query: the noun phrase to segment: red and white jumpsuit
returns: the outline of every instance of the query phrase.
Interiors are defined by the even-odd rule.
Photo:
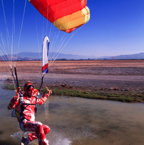
[[[48,145],[48,141],[44,135],[50,132],[50,128],[46,125],[45,125],[40,122],[35,121],[35,105],[37,104],[41,105],[42,104],[46,101],[49,96],[49,94],[44,94],[41,99],[35,97],[36,94],[38,94],[38,90],[35,89],[35,93],[31,96],[33,97],[28,97],[25,92],[23,96],[23,101],[19,100],[22,98],[18,97],[18,94],[15,95],[10,102],[8,106],[8,109],[16,109],[16,115],[18,120],[20,124],[20,128],[24,131],[30,131],[34,133],[28,133],[28,138],[30,142],[34,140],[34,139],[38,139],[39,141],[39,145]]]

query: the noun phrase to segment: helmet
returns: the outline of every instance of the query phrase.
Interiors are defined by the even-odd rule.
[[[26,93],[28,97],[32,97],[34,89],[34,86],[33,85],[29,85],[26,90]]]
[[[29,90],[33,90],[34,88],[34,86],[33,85],[29,85],[26,90],[26,92]]]
[[[28,81],[24,86],[24,90],[26,93],[28,86],[32,85],[30,81]]]

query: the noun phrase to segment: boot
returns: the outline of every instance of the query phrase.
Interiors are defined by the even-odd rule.
[[[21,141],[21,145],[28,145],[29,143],[29,142],[28,138],[24,137],[23,137]]]

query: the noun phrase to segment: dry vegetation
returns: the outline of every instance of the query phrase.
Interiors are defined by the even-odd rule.
[[[80,60],[78,61],[56,61],[53,63],[49,62],[49,74],[46,74],[45,77],[44,81],[44,85],[48,85],[51,88],[53,88],[65,90],[88,91],[90,92],[97,91],[114,94],[115,93],[122,93],[126,94],[135,92],[138,93],[143,93],[144,87],[144,60]],[[20,62],[15,62],[17,67],[18,76],[20,81],[20,84],[23,86],[26,81],[29,80],[33,82],[35,86],[39,86],[41,77],[41,62],[39,61],[18,61]],[[8,68],[7,70],[8,63],[6,62],[0,62],[0,71],[1,79],[4,78],[8,84],[12,84],[12,78],[10,77],[10,73],[7,73]]]

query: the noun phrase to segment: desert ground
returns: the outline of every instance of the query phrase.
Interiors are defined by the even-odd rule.
[[[49,73],[45,74],[43,87],[44,86],[48,86],[54,88],[54,87],[58,88],[69,89],[84,90],[91,91],[95,90],[108,91],[131,91],[142,92],[144,89],[144,60],[77,60],[79,61],[73,60],[69,60],[71,61],[49,61]],[[41,72],[42,62],[40,61],[18,61],[13,63],[9,62],[0,62],[0,80],[4,83],[13,84],[10,68],[11,65],[16,65],[17,69],[18,77],[21,87],[22,86],[24,85],[26,81],[31,81],[35,84],[33,85],[39,86],[41,82]]]

